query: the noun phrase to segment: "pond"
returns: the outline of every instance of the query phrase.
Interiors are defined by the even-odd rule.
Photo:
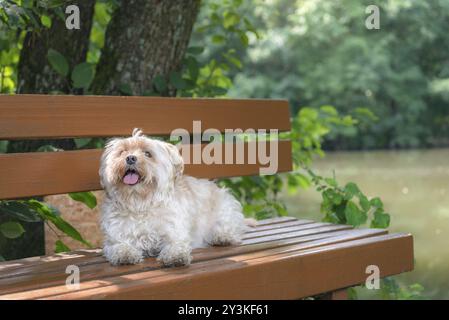
[[[327,153],[326,157],[315,162],[314,167],[320,175],[331,176],[334,169],[337,179],[341,184],[351,181],[356,182],[365,193],[370,196],[379,196],[384,202],[385,210],[391,214],[391,222],[390,231],[397,232],[411,232],[414,237],[416,265],[414,271],[397,277],[400,282],[406,284],[419,283],[424,286],[423,296],[432,299],[449,299],[449,149],[433,149],[429,150],[397,151],[343,152]],[[284,195],[290,214],[302,218],[321,219],[323,215],[319,214],[320,194],[311,189],[292,196]]]

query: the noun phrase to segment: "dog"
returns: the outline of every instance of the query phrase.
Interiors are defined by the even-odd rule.
[[[114,138],[108,142],[102,155],[99,172],[101,184],[105,190],[106,198],[102,206],[100,223],[104,238],[103,254],[112,265],[141,263],[145,257],[154,257],[165,266],[176,266],[189,265],[191,261],[191,252],[193,248],[231,245],[239,243],[248,226],[254,226],[254,220],[244,218],[241,205],[226,189],[218,187],[214,182],[204,179],[199,179],[183,174],[184,163],[178,148],[171,144],[144,136],[140,129],[134,129],[131,138]]]

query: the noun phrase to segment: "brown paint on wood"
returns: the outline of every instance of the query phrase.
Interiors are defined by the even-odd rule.
[[[173,129],[182,128],[192,132],[192,121],[197,120],[202,122],[202,129],[213,128],[220,130],[240,128],[244,130],[249,129],[278,129],[282,131],[290,131],[290,118],[287,100],[237,99],[206,99],[147,97],[89,96],[27,95],[0,95],[0,139],[54,138],[73,137],[95,137],[128,136],[135,127],[142,128],[145,134],[152,135],[166,135],[171,133]]]
[[[101,190],[98,171],[102,149],[86,150],[55,152],[21,153],[11,154],[0,154],[0,176],[2,180],[0,187],[0,199],[6,199],[84,191]],[[186,164],[185,169],[185,174],[201,178],[219,178],[250,175],[259,175],[260,168],[266,167],[258,162],[254,164],[248,164],[245,158],[246,164]],[[291,141],[278,141],[278,165],[277,172],[292,171],[291,145]],[[246,150],[249,146],[251,142],[246,144]]]
[[[270,235],[253,239],[243,240],[239,246],[224,247],[204,248],[194,250],[194,254],[205,255],[209,257],[226,252],[230,255],[241,250],[245,252],[254,251],[261,246],[265,248],[309,241],[316,240],[344,235],[357,236],[361,234],[365,235],[374,233],[379,234],[386,232],[383,230],[372,229],[358,230],[356,231],[346,227],[333,225],[321,228],[316,228],[312,230],[300,230],[290,233],[284,237],[278,234],[274,237]],[[9,278],[13,278],[22,275],[48,273],[66,266],[68,264],[75,264],[81,267],[101,263],[107,262],[101,255],[101,250],[94,250],[84,254],[78,254],[70,253],[58,254],[37,260],[34,262],[24,263],[20,260],[4,262],[0,265],[0,281]]]
[[[372,230],[353,230],[350,232],[340,232],[329,238],[316,241],[302,242],[298,238],[295,242],[290,240],[290,244],[298,244],[293,246],[286,243],[273,243],[269,246],[262,244],[255,246],[244,246],[208,249],[202,249],[194,251],[194,265],[202,262],[225,257],[229,257],[234,260],[267,257],[278,254],[314,248],[347,241],[380,235],[386,231],[370,229]],[[108,264],[101,266],[89,265],[80,267],[82,277],[81,290],[96,288],[130,281],[126,278],[131,276],[133,280],[146,279],[153,278],[166,275],[166,269],[161,269],[154,259],[150,258],[145,260],[144,264],[140,265],[117,267],[113,267]],[[6,296],[1,296],[0,298],[24,298],[31,299],[40,298],[49,294],[66,293],[65,280],[67,275],[64,273],[65,264],[57,270],[53,270],[50,274],[41,272],[38,276],[31,278],[21,276],[3,280],[1,283],[3,294],[18,293]],[[217,263],[210,261],[208,265],[212,267]],[[181,273],[186,268],[178,268]],[[154,268],[154,271],[147,271]],[[66,261],[66,265],[71,263]]]
[[[380,267],[382,277],[413,270],[413,241],[411,235],[396,234],[373,237],[304,250],[281,253],[269,256],[257,257],[258,253],[197,263],[189,267],[154,270],[126,275],[115,278],[104,278],[103,287],[53,295],[50,287],[46,293],[48,299],[296,299],[338,289],[343,287],[356,285],[365,281],[366,277],[365,270],[366,266],[374,263]],[[16,298],[26,298],[26,295],[20,295]],[[157,273],[158,277],[152,277]]]
[[[286,216],[284,217],[277,217],[265,219],[257,221],[257,225],[260,226],[262,226],[270,224],[275,224],[287,222],[292,221],[296,221],[297,219],[297,218]]]
[[[310,220],[298,220],[294,221],[288,221],[284,223],[273,224],[269,225],[259,225],[255,227],[251,227],[251,229],[247,231],[247,234],[250,234],[254,232],[257,232],[265,230],[269,230],[285,228],[295,226],[310,224],[314,223],[314,221]]]
[[[265,230],[257,230],[247,234],[243,237],[244,240],[249,239],[271,235],[281,234],[285,234],[291,232],[296,232],[304,230],[319,228],[328,226],[332,226],[332,224],[328,223],[317,222],[317,223],[313,222],[315,223],[309,223],[290,226],[285,227],[281,228]]]
[[[262,238],[257,237],[253,238],[244,239],[242,244],[250,244],[264,242],[274,241],[284,239],[294,238],[300,236],[305,236],[318,234],[322,234],[328,232],[332,232],[352,229],[352,226],[338,225],[329,225],[331,226],[326,226],[309,229],[286,233],[280,233],[267,235]]]
[[[54,264],[62,262],[66,260],[70,260],[72,264],[82,262],[83,260],[91,262],[93,258],[101,256],[101,249],[81,249],[75,251],[44,256],[32,257],[22,259],[0,262],[0,279],[10,276],[10,271],[17,270],[22,270],[28,267],[32,267],[45,264],[45,269]],[[271,228],[276,229],[283,226],[292,224],[303,224],[303,222],[307,222],[310,220],[299,220],[293,217],[278,217],[256,221],[256,226],[250,229],[248,233],[259,230],[259,229],[266,230]],[[265,238],[260,238],[261,242],[265,240]],[[197,249],[201,251],[205,249]]]

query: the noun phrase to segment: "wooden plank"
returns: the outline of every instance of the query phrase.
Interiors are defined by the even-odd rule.
[[[70,263],[80,263],[83,261],[93,261],[94,258],[102,255],[101,249],[80,249],[75,251],[44,256],[39,256],[20,259],[0,262],[0,279],[11,276],[10,272],[13,270],[28,268],[32,268],[39,265],[44,265],[46,269],[65,260],[70,260]],[[293,224],[301,224],[312,222],[312,220],[298,220],[297,218],[284,216],[285,217],[278,217],[260,220],[256,220],[256,226],[251,228],[247,233],[248,234],[254,231],[272,229],[270,228],[276,229],[283,226],[290,226]],[[32,269],[25,269],[24,273],[28,272]],[[266,239],[262,237],[259,241],[263,241]],[[204,251],[208,249],[200,249]],[[31,270],[35,272],[38,270]]]
[[[212,258],[216,253],[221,254],[224,252],[231,254],[239,250],[250,251],[262,245],[267,247],[271,247],[285,243],[290,244],[304,242],[332,237],[341,235],[343,230],[351,234],[357,235],[359,231],[355,232],[354,230],[346,231],[350,228],[343,226],[327,226],[327,227],[305,230],[300,230],[283,236],[279,234],[275,235],[270,235],[253,239],[243,240],[240,246],[205,248],[195,250],[197,255],[199,251],[202,257],[205,253]],[[45,261],[39,261],[33,264],[25,264],[19,267],[15,266],[18,263],[13,263],[9,264],[5,262],[5,267],[0,272],[0,280],[25,275],[33,276],[43,273],[50,273],[55,270],[59,270],[69,264],[75,264],[81,267],[84,266],[102,263],[106,263],[106,261],[101,255],[100,251],[87,255],[77,255],[65,254],[61,257],[55,255]],[[376,229],[375,232],[381,232]],[[374,231],[366,231],[369,233]]]
[[[83,258],[88,259],[96,256],[101,255],[101,249],[81,249],[75,251],[44,256],[38,256],[6,261],[0,262],[0,280],[6,271],[7,272],[11,270],[20,269],[26,267],[40,265],[45,264],[49,264],[68,259],[69,260]]]
[[[403,234],[394,234],[367,238],[304,250],[298,250],[267,256],[257,257],[257,253],[210,261],[200,262],[189,267],[156,270],[126,275],[114,278],[104,278],[102,287],[90,289],[87,288],[62,294],[53,295],[50,287],[46,293],[48,299],[247,299],[296,299],[363,283],[367,276],[365,272],[367,266],[374,264],[378,266],[382,277],[413,270],[413,240],[411,235]],[[20,292],[15,298],[26,298]],[[7,295],[0,298],[13,298]]]
[[[298,237],[306,236],[310,235],[327,233],[344,230],[349,230],[353,228],[351,226],[341,225],[328,225],[330,226],[325,226],[292,232],[284,233],[270,234],[263,237],[248,238],[243,240],[242,244],[245,245],[256,243],[273,241]]]
[[[257,221],[257,225],[259,226],[263,226],[265,225],[281,223],[297,220],[297,218],[286,216],[282,217],[277,217],[260,220]]]
[[[271,235],[254,239],[243,240],[242,245],[233,247],[211,248],[198,249],[194,251],[193,259],[212,259],[244,252],[251,252],[257,250],[264,250],[268,248],[273,248],[294,243],[303,243],[316,240],[337,238],[342,236],[356,238],[370,236],[374,234],[384,234],[385,230],[349,230],[348,226],[331,225],[325,227],[305,230],[301,230],[282,235],[282,234]],[[6,268],[0,272],[0,287],[5,288],[18,281],[30,281],[44,286],[47,281],[55,276],[54,272],[64,273],[66,266],[70,264],[76,264],[83,272],[83,280],[86,276],[85,271],[88,269],[92,276],[96,278],[102,277],[106,269],[110,272],[118,272],[117,267],[110,266],[103,257],[99,254],[94,256],[84,256],[74,255],[74,258],[68,259],[64,256],[59,261],[54,258],[48,262],[32,265],[28,265],[18,268]],[[120,267],[121,272],[127,273],[131,271],[136,271],[141,269],[158,268],[159,266],[153,261],[150,265],[146,264],[134,266],[132,270]]]
[[[202,250],[195,250],[194,255],[194,263],[230,256],[246,254],[257,251],[257,257],[261,257],[278,253],[283,253],[301,249],[308,249],[325,245],[383,234],[386,231],[377,229],[367,229],[363,230],[353,230],[350,232],[346,231],[337,233],[333,236],[323,240],[304,243],[297,239],[276,243],[262,244],[250,246],[227,247]],[[51,294],[66,293],[67,289],[64,284],[67,275],[62,271],[66,268],[62,267],[52,272],[51,275],[41,275],[41,277],[28,280],[23,277],[15,278],[0,282],[2,288],[1,295],[10,294],[16,292],[16,295],[10,295],[6,298],[15,298],[24,297],[33,299],[43,297],[51,290]],[[80,267],[80,271],[82,283],[80,290],[84,290],[88,288],[100,287],[105,285],[105,281],[100,279],[108,276],[121,277],[127,274],[145,271],[152,267],[158,266],[153,259],[146,259],[143,265],[127,266],[117,268],[106,265],[99,269],[90,270],[95,266]],[[302,243],[302,245],[293,247],[291,244],[297,244]],[[8,280],[14,282],[8,284]],[[6,296],[0,296],[1,300]],[[45,288],[50,288],[47,290],[41,290]]]
[[[270,230],[279,229],[300,225],[302,225],[311,224],[315,222],[311,220],[294,220],[292,221],[287,221],[283,223],[272,224],[264,225],[258,225],[254,227],[250,227],[252,228],[245,234],[250,234],[254,232],[257,232],[265,230]]]
[[[244,130],[249,129],[278,129],[282,131],[290,131],[290,124],[288,102],[284,100],[238,99],[206,99],[147,97],[87,96],[26,95],[0,95],[0,139],[51,138],[74,137],[95,137],[128,136],[135,127],[142,128],[145,134],[152,135],[166,135],[171,133],[173,129],[182,128],[192,132],[193,121],[199,119],[202,123],[202,129],[213,128],[220,130],[240,128]]]
[[[20,153],[12,154],[0,154],[0,175],[2,179],[0,185],[0,199],[9,199],[25,197],[97,190],[101,189],[98,173],[99,161],[102,150],[96,149],[94,150],[86,150],[55,152]],[[201,178],[219,178],[252,175],[259,175],[260,168],[266,167],[259,162],[250,165],[246,159],[244,164],[186,164],[185,169],[185,174]],[[277,172],[292,171],[291,141],[278,141],[278,161]],[[248,149],[251,142],[246,144]]]
[[[320,245],[332,243],[349,239],[354,239],[384,234],[387,232],[381,229],[359,229],[357,230],[336,230],[333,232],[326,232],[309,234],[267,242],[260,239],[256,242],[245,245],[195,249],[193,252],[193,262],[213,259],[245,253],[269,249],[289,245],[309,242],[313,241]],[[96,278],[101,277],[106,267],[101,264],[109,264],[100,254],[96,256],[84,256],[73,255],[73,258],[59,257],[59,255],[54,255],[50,261],[31,265],[25,265],[19,268],[5,268],[0,273],[0,287],[4,287],[8,284],[20,281],[24,279],[37,279],[43,276],[53,275],[51,274],[64,272],[67,265],[78,265],[82,271],[89,269]],[[122,267],[115,268],[116,272],[124,273],[158,267],[152,259],[146,259],[143,264],[130,267]],[[87,275],[83,271],[83,278]],[[101,273],[92,272],[96,270]],[[319,242],[315,240],[324,240]]]
[[[243,238],[244,240],[248,239],[279,234],[285,234],[290,232],[294,232],[311,229],[324,227],[333,225],[329,223],[316,222],[312,223],[308,223],[283,227],[283,228],[270,229],[266,230],[256,230],[252,232],[245,234]]]

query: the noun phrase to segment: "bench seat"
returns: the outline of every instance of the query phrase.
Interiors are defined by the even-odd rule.
[[[101,256],[101,250],[81,250],[68,253],[10,261],[0,263],[0,299],[297,299],[345,288],[364,283],[367,277],[366,268],[370,265],[378,266],[382,277],[413,270],[413,237],[409,234],[389,234],[384,229],[354,229],[349,226],[317,222],[289,217],[280,217],[258,221],[258,225],[246,234],[241,245],[228,247],[214,247],[194,250],[192,264],[188,267],[162,268],[154,258],[148,258],[140,265],[112,266]],[[65,272],[68,265],[77,265],[80,271],[80,288],[68,288],[65,284],[67,276]]]

